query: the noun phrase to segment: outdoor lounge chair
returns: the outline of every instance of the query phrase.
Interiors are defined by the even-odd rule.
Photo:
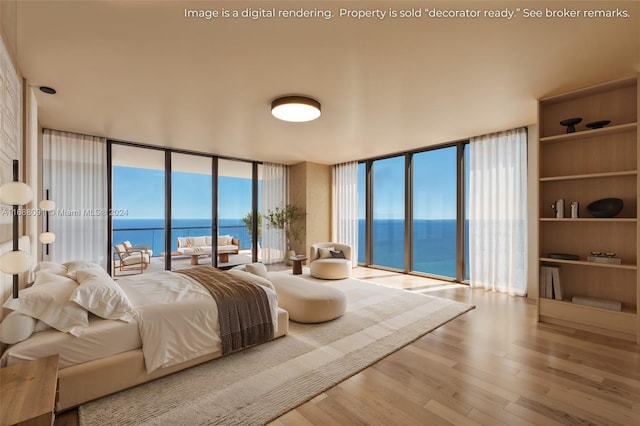
[[[150,260],[150,255],[140,250],[133,250],[127,251],[124,244],[118,244],[114,246],[114,276],[118,275],[116,271],[124,272],[143,273],[145,269],[149,266]]]
[[[124,246],[125,250],[129,253],[131,253],[135,251],[140,251],[145,254],[148,254],[150,258],[151,257],[153,256],[153,252],[150,247],[149,245],[143,244],[138,244],[134,245],[129,241],[127,240],[122,243]]]

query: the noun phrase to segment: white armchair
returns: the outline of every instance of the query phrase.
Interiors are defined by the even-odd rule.
[[[343,279],[350,276],[352,267],[352,253],[351,246],[345,244],[334,242],[313,243],[310,248],[310,274],[314,277],[324,279]]]

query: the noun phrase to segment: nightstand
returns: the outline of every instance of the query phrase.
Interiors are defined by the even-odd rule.
[[[54,420],[54,413],[57,394],[58,364],[58,354],[13,365],[0,369],[0,425],[52,425]]]

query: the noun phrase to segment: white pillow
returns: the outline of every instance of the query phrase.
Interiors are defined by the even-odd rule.
[[[69,272],[65,265],[59,263],[48,261],[41,261],[35,266],[34,272],[36,275],[41,272],[46,271],[58,275],[65,275]]]
[[[202,247],[207,245],[206,242],[206,238],[203,236],[199,236],[201,237],[193,237],[193,246],[198,247]]]
[[[130,322],[134,317],[135,313],[131,304],[125,293],[118,285],[104,270],[95,268],[77,270],[77,281],[79,285],[72,293],[69,300],[74,302],[83,307],[90,312],[102,318]]]
[[[76,280],[76,271],[84,269],[94,268],[103,269],[102,266],[92,262],[86,261],[72,261],[62,264],[67,267],[67,277],[72,278],[70,279]]]
[[[81,335],[84,328],[88,326],[88,312],[76,303],[69,300],[69,298],[78,285],[75,281],[70,278],[43,271],[37,276],[33,286],[20,291],[19,298],[15,299],[11,298],[6,301],[3,306],[28,316],[41,320],[55,329],[77,336]]]
[[[0,342],[8,344],[14,344],[25,340],[33,334],[35,328],[36,320],[29,316],[13,311],[5,317],[3,321],[0,324]]]
[[[269,280],[258,275],[256,275],[240,269],[231,269],[227,272],[247,280],[255,284],[261,285],[261,286],[269,288],[275,292],[276,290],[273,284]]]
[[[318,258],[322,259],[323,258],[332,258],[331,251],[334,251],[335,249],[334,247],[330,247],[328,248],[319,248],[318,250],[318,254],[319,254]]]
[[[261,263],[250,263],[252,264],[247,264],[245,265],[246,271],[255,275],[259,276],[263,278],[268,279],[267,271],[265,265]]]

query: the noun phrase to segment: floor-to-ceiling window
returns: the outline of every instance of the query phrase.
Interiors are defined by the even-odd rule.
[[[261,178],[263,166],[254,161],[225,159],[202,153],[194,153],[117,141],[108,141],[108,150],[110,161],[111,187],[109,205],[113,211],[127,211],[127,216],[112,217],[109,244],[113,252],[115,245],[127,241],[138,247],[145,247],[154,252],[150,264],[152,270],[185,268],[195,265],[211,265],[226,268],[260,259],[260,238],[262,224],[253,220],[254,211],[259,219],[263,185]],[[179,250],[179,239],[203,237],[207,248],[197,250],[198,255],[186,255]]]
[[[405,156],[397,156],[373,161],[372,169],[373,179],[373,217],[372,246],[373,264],[396,269],[404,269],[405,263],[405,162]]]
[[[253,202],[253,168],[251,162],[221,159],[218,162],[218,232],[219,246],[229,244],[221,244],[223,239],[235,241],[230,245],[239,245],[239,250],[230,250],[229,255],[219,255],[219,266],[224,266],[225,263],[248,263],[252,261],[252,242],[251,221],[246,221],[252,216]]]
[[[456,257],[457,239],[456,232],[457,200],[457,150],[455,145],[447,148],[435,149],[414,154],[412,167],[413,171],[413,216],[412,239],[413,271],[435,275],[456,278]]]
[[[212,223],[213,219],[212,196],[212,157],[178,153],[173,152],[171,156],[171,239],[172,269],[180,269],[200,264],[212,264]],[[189,256],[189,262],[184,262],[177,250],[179,245],[186,246],[189,242],[196,241],[200,242],[204,239],[206,249],[202,249],[202,253]],[[193,240],[188,240],[189,236]]]
[[[112,178],[111,200],[112,212],[127,212],[112,218],[112,241],[114,245],[129,241],[135,246],[151,249],[154,257],[165,256],[165,196],[166,192],[165,177],[165,152],[161,150],[151,149],[118,144],[113,144],[111,150]]]
[[[395,156],[361,161],[358,166],[359,236],[358,263],[367,266],[387,268],[468,282],[468,192],[468,159],[467,140]]]

